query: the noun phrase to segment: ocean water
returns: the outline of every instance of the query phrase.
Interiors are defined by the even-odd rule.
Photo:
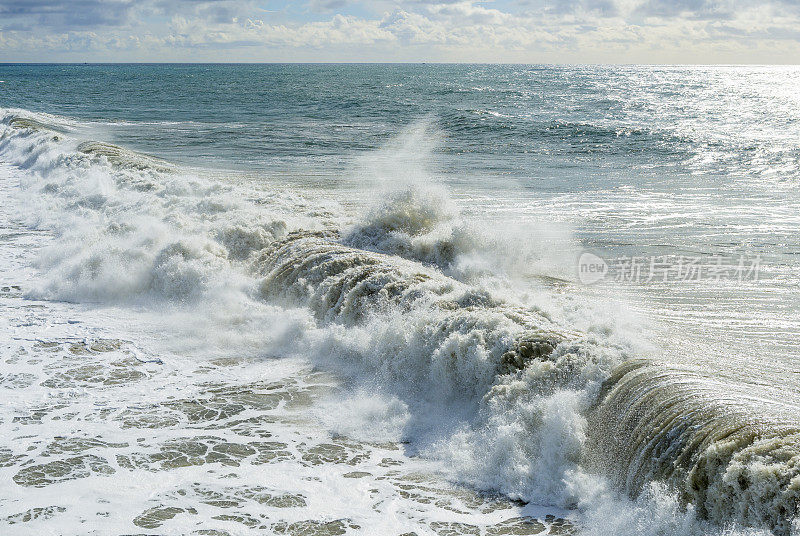
[[[0,65],[0,390],[0,523],[8,534],[352,534],[797,535],[800,494],[800,92],[800,67],[737,67],[404,65]],[[586,258],[608,270],[598,282],[586,278]]]

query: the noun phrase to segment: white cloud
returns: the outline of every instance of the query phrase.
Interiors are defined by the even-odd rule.
[[[141,4],[127,14],[125,22],[117,27],[104,23],[92,29],[32,31],[16,28],[0,30],[0,51],[10,59],[37,59],[37,54],[52,59],[75,60],[263,61],[410,61],[635,62],[797,62],[800,58],[800,9],[788,1],[724,0],[588,0],[552,2],[529,1],[520,3],[516,12],[484,2],[468,1],[435,2],[413,1],[387,3],[385,12],[370,14],[331,13],[319,20],[275,19],[254,3],[225,0],[169,3],[151,0],[151,7],[162,14],[160,19],[147,18]],[[308,9],[329,9],[341,4],[315,1]]]

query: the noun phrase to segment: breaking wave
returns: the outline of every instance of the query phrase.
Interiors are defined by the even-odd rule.
[[[593,326],[591,319],[572,323],[573,313],[558,309],[564,294],[543,289],[533,300],[514,297],[521,273],[548,271],[534,235],[499,237],[462,217],[444,191],[417,180],[404,183],[354,221],[289,192],[244,190],[242,185],[202,177],[158,159],[104,143],[71,139],[66,120],[10,109],[0,119],[0,155],[26,172],[20,195],[30,225],[53,229],[59,239],[40,256],[41,284],[30,293],[47,299],[118,304],[199,306],[237,299],[239,316],[249,303],[307,312],[279,347],[264,348],[264,352],[289,351],[285,341],[323,363],[346,365],[382,382],[414,415],[401,434],[411,450],[444,461],[454,479],[523,500],[581,509],[586,533],[675,534],[720,533],[734,526],[791,535],[800,495],[800,425],[794,412],[749,400],[745,393],[731,392],[698,371],[645,357],[638,343],[613,326]],[[430,128],[430,120],[404,134],[393,150],[408,157]],[[423,175],[424,161],[415,160],[417,166],[401,166],[409,173]]]

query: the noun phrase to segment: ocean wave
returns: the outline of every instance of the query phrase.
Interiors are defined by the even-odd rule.
[[[171,164],[163,160],[147,155],[128,150],[113,144],[94,141],[88,141],[80,144],[77,148],[79,152],[90,155],[105,158],[110,162],[119,166],[136,168],[137,169],[152,169],[158,171],[169,171],[175,169]]]
[[[455,136],[469,137],[467,144],[473,140],[496,140],[495,150],[506,147],[526,147],[530,150],[537,144],[545,144],[549,151],[571,154],[607,153],[612,154],[628,154],[632,151],[660,155],[693,155],[697,148],[689,133],[680,133],[673,130],[668,131],[628,124],[605,124],[498,114],[479,112],[482,119],[476,120],[474,111],[446,113],[439,119],[443,130]]]
[[[618,367],[605,383],[603,392],[589,419],[591,444],[587,451],[590,465],[611,475],[620,487],[634,494],[653,481],[668,483],[676,491],[684,504],[692,504],[699,516],[719,521],[735,520],[745,525],[770,528],[777,534],[791,534],[800,498],[800,422],[794,412],[777,404],[751,398],[744,393],[720,389],[721,385],[700,370],[649,361],[631,360]]]
[[[37,197],[20,200],[31,208],[24,216],[33,225],[57,230],[61,237],[57,244],[44,250],[37,261],[44,275],[38,288],[31,291],[40,297],[78,302],[119,302],[149,300],[192,300],[240,283],[227,278],[233,264],[241,262],[275,238],[282,237],[294,216],[288,211],[256,212],[251,205],[230,194],[233,187],[199,177],[158,159],[106,143],[77,140],[69,137],[53,138],[49,131],[12,126],[18,112],[12,112],[4,123],[9,127],[0,132],[0,154],[26,171],[23,185],[26,191],[36,193]]]
[[[48,299],[114,303],[197,303],[230,295],[309,311],[317,325],[314,335],[297,334],[296,347],[319,356],[331,354],[381,376],[423,420],[426,411],[461,411],[445,434],[430,423],[415,430],[413,441],[421,453],[446,460],[459,480],[525,500],[582,508],[588,516],[601,511],[605,500],[624,501],[613,490],[652,502],[671,496],[675,509],[649,533],[680,533],[695,517],[791,534],[800,490],[800,430],[789,417],[725,392],[666,363],[637,359],[637,347],[612,329],[576,329],[546,304],[521,303],[500,294],[458,263],[468,256],[483,257],[496,266],[507,246],[491,249],[492,238],[463,222],[443,195],[431,195],[413,185],[400,189],[354,224],[340,229],[320,221],[313,203],[305,214],[293,194],[252,203],[233,185],[199,177],[154,158],[105,143],[53,136],[56,127],[70,122],[25,112],[5,111],[0,128],[0,156],[27,171],[22,187],[30,224],[57,230],[60,240],[41,255],[42,284],[34,293]],[[394,145],[407,155],[419,153],[418,141],[426,136],[424,126]],[[690,530],[706,531],[702,522]]]

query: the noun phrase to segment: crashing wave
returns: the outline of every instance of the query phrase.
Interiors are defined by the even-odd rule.
[[[286,223],[284,219],[242,203],[219,185],[183,176],[157,159],[99,142],[59,146],[49,122],[11,112],[4,114],[0,152],[36,176],[26,187],[50,200],[54,219],[66,214],[84,222],[63,235],[73,245],[44,253],[42,266],[49,279],[46,296],[54,299],[116,301],[147,294],[181,302],[230,283],[235,263],[258,281],[257,296],[266,301],[306,306],[320,324],[364,330],[370,334],[358,356],[421,390],[440,390],[448,397],[475,401],[474,433],[460,444],[475,451],[484,476],[471,481],[526,500],[556,501],[567,506],[579,501],[564,482],[579,467],[609,476],[620,489],[637,496],[653,482],[664,482],[701,516],[723,524],[733,522],[790,535],[800,496],[800,424],[790,412],[723,391],[698,373],[649,360],[635,359],[601,333],[585,333],[566,327],[543,310],[511,303],[461,277],[454,264],[459,257],[485,247],[453,217],[447,206],[412,191],[402,193],[359,225],[340,233],[297,231],[314,227]]]
[[[167,172],[175,170],[174,166],[166,161],[147,155],[133,151],[128,150],[113,144],[95,141],[87,141],[78,145],[78,151],[85,154],[105,158],[110,162],[119,166],[142,170],[150,169],[161,172]]]
[[[619,487],[635,495],[651,481],[665,482],[676,492],[683,504],[693,504],[699,516],[720,522],[736,521],[742,525],[768,528],[781,535],[789,535],[800,503],[800,419],[784,407],[763,407],[768,402],[751,399],[739,393],[721,391],[720,385],[696,370],[643,360],[631,360],[616,368],[605,384],[599,402],[590,414],[589,444],[586,449],[587,465],[614,478]]]
[[[450,372],[449,379],[483,394],[483,407],[512,414],[521,400],[542,399],[561,391],[580,393],[584,401],[575,407],[587,417],[586,439],[579,456],[566,455],[590,469],[612,477],[622,489],[635,497],[653,482],[663,482],[676,492],[684,505],[693,505],[698,516],[722,523],[733,522],[789,535],[800,497],[800,425],[785,419],[768,420],[742,397],[720,398],[719,389],[703,389],[703,383],[670,366],[647,360],[622,360],[621,354],[601,350],[603,344],[557,325],[541,311],[510,305],[415,262],[341,245],[335,233],[294,233],[272,244],[256,257],[257,271],[265,275],[260,290],[267,300],[283,299],[309,307],[320,321],[356,325],[390,312],[426,318],[424,329],[409,338],[425,338],[429,359]],[[530,427],[520,439],[534,440],[545,417],[529,411]],[[457,334],[467,339],[457,347],[448,343]],[[481,373],[466,377],[459,370],[475,370],[477,362]],[[384,359],[392,359],[391,352],[385,352]]]
[[[261,292],[266,298],[286,297],[308,306],[320,320],[354,324],[362,321],[367,314],[414,312],[422,308],[440,311],[439,323],[430,327],[431,334],[440,333],[444,339],[455,329],[466,331],[486,323],[486,318],[500,318],[500,325],[509,323],[517,328],[513,343],[506,344],[496,360],[496,374],[521,369],[531,360],[547,360],[564,340],[579,338],[579,333],[558,327],[542,312],[530,308],[514,307],[493,298],[489,293],[469,287],[422,265],[387,255],[348,247],[335,242],[337,234],[329,232],[312,233],[297,232],[263,250],[256,259],[257,270],[266,275],[261,284]]]

